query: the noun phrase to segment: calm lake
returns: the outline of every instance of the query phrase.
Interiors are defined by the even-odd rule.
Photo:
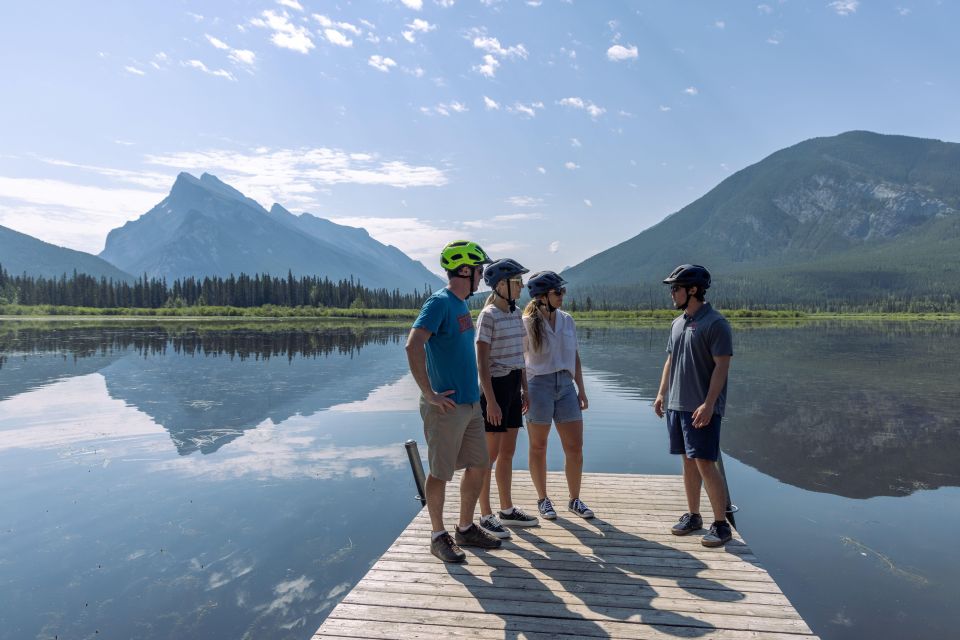
[[[0,322],[0,638],[307,638],[420,509],[402,443],[414,437],[425,454],[415,386],[406,369],[404,326],[242,325],[208,323],[70,324]],[[815,632],[826,638],[954,638],[958,627],[960,498],[959,323],[826,322],[794,326],[735,326],[735,351],[722,444],[739,530]],[[668,455],[665,427],[650,408],[663,362],[667,327],[581,326],[579,332],[590,409],[585,415],[585,471],[678,474],[680,461]],[[562,469],[562,451],[554,433],[548,455],[551,470]],[[523,432],[514,466],[527,469]],[[603,505],[583,496],[602,518]]]

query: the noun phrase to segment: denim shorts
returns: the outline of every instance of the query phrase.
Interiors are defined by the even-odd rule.
[[[566,370],[549,374],[534,376],[528,380],[529,396],[529,406],[527,414],[527,422],[535,424],[549,424],[554,421],[558,424],[583,420],[576,388],[574,384],[572,374]]]
[[[666,418],[670,442],[670,454],[685,454],[688,459],[701,459],[715,461],[719,458],[720,444],[721,415],[715,413],[707,426],[697,429],[692,425],[692,412],[685,412],[673,410],[666,410]]]

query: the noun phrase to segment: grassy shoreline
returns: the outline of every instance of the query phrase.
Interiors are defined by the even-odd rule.
[[[263,306],[251,308],[229,307],[137,308],[109,309],[44,305],[35,306],[19,305],[0,305],[0,321],[39,320],[60,321],[95,320],[140,321],[213,321],[234,320],[271,322],[278,321],[337,320],[346,321],[411,321],[417,317],[420,309],[373,309]],[[860,312],[841,313],[746,309],[722,309],[723,314],[732,321],[741,322],[833,320],[935,321],[960,321],[960,312],[931,313],[927,312],[908,313]],[[577,311],[571,313],[577,321],[640,324],[669,322],[678,315],[674,309],[649,310]]]

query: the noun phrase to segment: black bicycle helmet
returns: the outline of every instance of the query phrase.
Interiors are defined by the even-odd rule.
[[[529,277],[527,285],[528,291],[531,297],[535,297],[539,295],[545,294],[552,290],[557,290],[564,286],[566,283],[559,275],[552,271],[541,271],[535,273]]]
[[[703,290],[708,289],[711,285],[711,276],[708,270],[702,266],[690,264],[682,264],[674,269],[668,277],[662,281],[666,285],[695,286],[699,286]]]
[[[483,275],[484,280],[487,286],[494,289],[501,280],[508,279],[520,275],[528,273],[528,270],[513,259],[505,258],[493,262],[489,264],[484,268]]]

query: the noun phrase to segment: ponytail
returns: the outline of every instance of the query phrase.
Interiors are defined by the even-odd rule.
[[[523,311],[523,317],[532,317],[532,335],[530,336],[534,351],[540,351],[543,343],[544,327],[544,321],[542,316],[539,311],[539,306],[543,303],[536,298],[532,298]]]

